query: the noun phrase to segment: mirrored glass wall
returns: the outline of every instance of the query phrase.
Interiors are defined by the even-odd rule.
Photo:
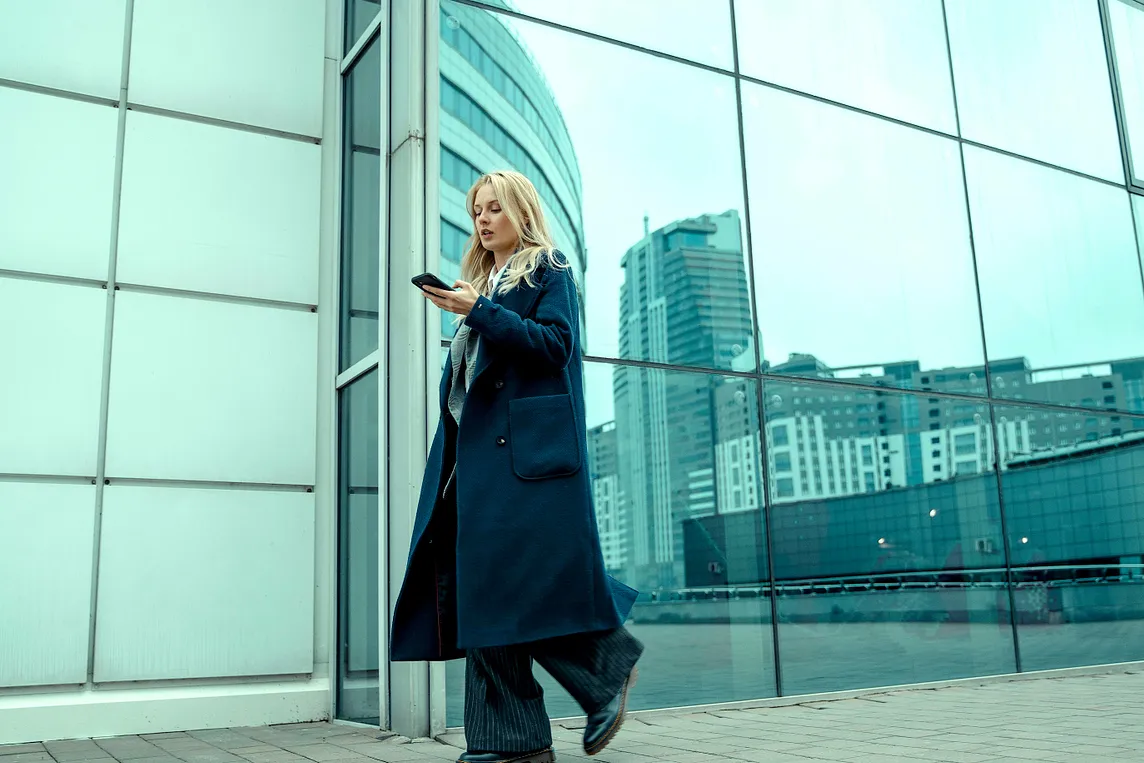
[[[1140,179],[1144,93],[1144,7],[1132,0],[797,0],[548,3],[441,0],[439,18],[441,271],[454,278],[470,229],[463,194],[482,171],[509,167],[533,178],[560,247],[570,256],[582,293],[590,454],[597,517],[609,571],[642,591],[629,626],[648,646],[633,708],[666,707],[1144,659],[1144,293],[1140,257],[1144,210]],[[462,724],[463,669],[449,666],[448,725]],[[552,681],[544,680],[552,716],[580,712]]]

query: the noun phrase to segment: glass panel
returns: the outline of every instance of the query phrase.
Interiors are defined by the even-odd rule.
[[[640,682],[628,705],[634,710],[770,697],[775,693],[771,615],[763,523],[757,381],[736,377],[587,363],[585,380],[589,458],[598,527],[609,573],[642,591],[628,626],[648,648],[641,662]],[[447,667],[448,725],[462,724],[464,668],[460,661]],[[548,675],[537,669],[551,717],[583,714]]]
[[[911,683],[1015,671],[998,496],[989,413],[985,405],[957,398],[928,398],[886,391],[856,390],[843,386],[767,381],[765,385],[774,572],[779,614],[779,635],[785,693],[795,694]]]
[[[1144,660],[1144,425],[1144,418],[1010,406],[997,409],[1002,453],[1002,484],[1013,565],[1017,567],[1015,596],[1023,669],[1036,670]]]
[[[953,134],[957,133],[941,0],[758,0],[740,0],[735,4],[741,69],[744,74]]]
[[[1134,220],[1136,228],[1138,243],[1138,255],[1141,261],[1142,267],[1142,274],[1144,274],[1144,195],[1131,195],[1132,202],[1134,207]]]
[[[348,54],[362,34],[381,10],[380,0],[346,0],[344,52]]]
[[[513,0],[511,7],[527,15],[643,47],[729,70],[733,68],[729,3],[706,0],[625,0],[622,4],[606,0],[579,0],[575,3],[562,3],[549,0]],[[505,0],[478,0],[486,5],[498,8],[510,7]]]
[[[976,0],[947,0],[946,4],[962,135],[966,138],[1122,183],[1123,174],[1098,4],[1089,0],[1007,0],[1003,2],[980,2]]]
[[[1137,184],[1144,185],[1144,6],[1121,0],[1110,0],[1109,5],[1118,72],[1133,169],[1134,180]]]
[[[336,718],[375,725],[379,724],[380,693],[379,678],[379,619],[378,556],[379,518],[378,431],[379,377],[376,369],[340,391],[338,558],[339,582],[338,615],[339,620],[337,694]]]
[[[343,159],[342,234],[341,369],[345,370],[378,348],[380,247],[381,141],[381,106],[380,102],[381,48],[376,38],[347,76],[344,112],[346,143]]]
[[[1128,197],[1122,190],[1028,162],[966,146],[966,162],[985,325],[995,396],[1009,399],[1049,401],[1060,404],[1144,412],[1140,399],[1127,394],[1127,381],[1140,378],[1144,364],[1144,295]]]
[[[725,369],[754,367],[749,291],[742,233],[742,182],[734,86],[730,77],[450,2],[444,2],[440,61],[441,95],[443,259],[456,261],[472,226],[464,208],[463,193],[481,172],[509,166],[526,173],[538,188],[557,245],[569,255],[583,293],[585,348],[589,354]],[[683,108],[679,98],[661,96],[664,82],[696,106]]]
[[[954,141],[756,85],[744,86],[744,116],[760,327],[765,367],[772,373],[854,379],[869,383],[984,394],[983,354],[958,148]],[[943,369],[940,382],[928,369]]]

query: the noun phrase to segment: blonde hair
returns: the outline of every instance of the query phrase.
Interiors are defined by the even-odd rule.
[[[466,194],[467,211],[474,224],[474,231],[467,243],[461,263],[461,279],[470,283],[484,296],[490,297],[488,279],[495,265],[494,253],[485,249],[476,228],[475,198],[482,186],[491,185],[497,200],[518,237],[518,248],[505,265],[505,271],[499,280],[498,291],[503,294],[524,283],[530,287],[534,286],[532,277],[538,267],[543,264],[560,268],[570,267],[568,263],[556,260],[555,249],[535,186],[521,173],[509,170],[500,170],[482,175]]]

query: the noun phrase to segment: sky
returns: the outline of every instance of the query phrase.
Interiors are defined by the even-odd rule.
[[[967,149],[965,178],[957,141],[747,82],[742,93],[747,174],[763,352],[772,363],[802,351],[838,367],[915,359],[928,369],[983,362],[975,266],[991,357],[1026,356],[1037,367],[1144,356],[1144,298],[1129,196],[1121,189],[978,148]],[[850,0],[843,10],[829,0],[739,2],[742,63],[746,73],[952,134],[959,118],[967,137],[1101,177],[1123,180],[1107,81],[1099,88],[1104,52],[1094,3],[1066,0],[1051,5],[1015,0],[1005,14],[983,14],[968,0],[947,1],[959,107],[955,112],[940,0]],[[574,144],[583,182],[588,353],[617,355],[621,258],[642,236],[645,213],[652,231],[678,219],[745,208],[733,78],[506,16],[548,80]],[[730,69],[730,19],[724,3],[707,0],[582,0],[574,4],[514,0],[520,11]],[[588,370],[590,426],[611,418],[611,368]]]

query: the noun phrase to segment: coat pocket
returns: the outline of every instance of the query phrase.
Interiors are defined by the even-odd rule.
[[[520,478],[531,480],[572,475],[581,469],[580,437],[571,396],[567,394],[519,398],[509,401],[509,425],[513,470]]]

